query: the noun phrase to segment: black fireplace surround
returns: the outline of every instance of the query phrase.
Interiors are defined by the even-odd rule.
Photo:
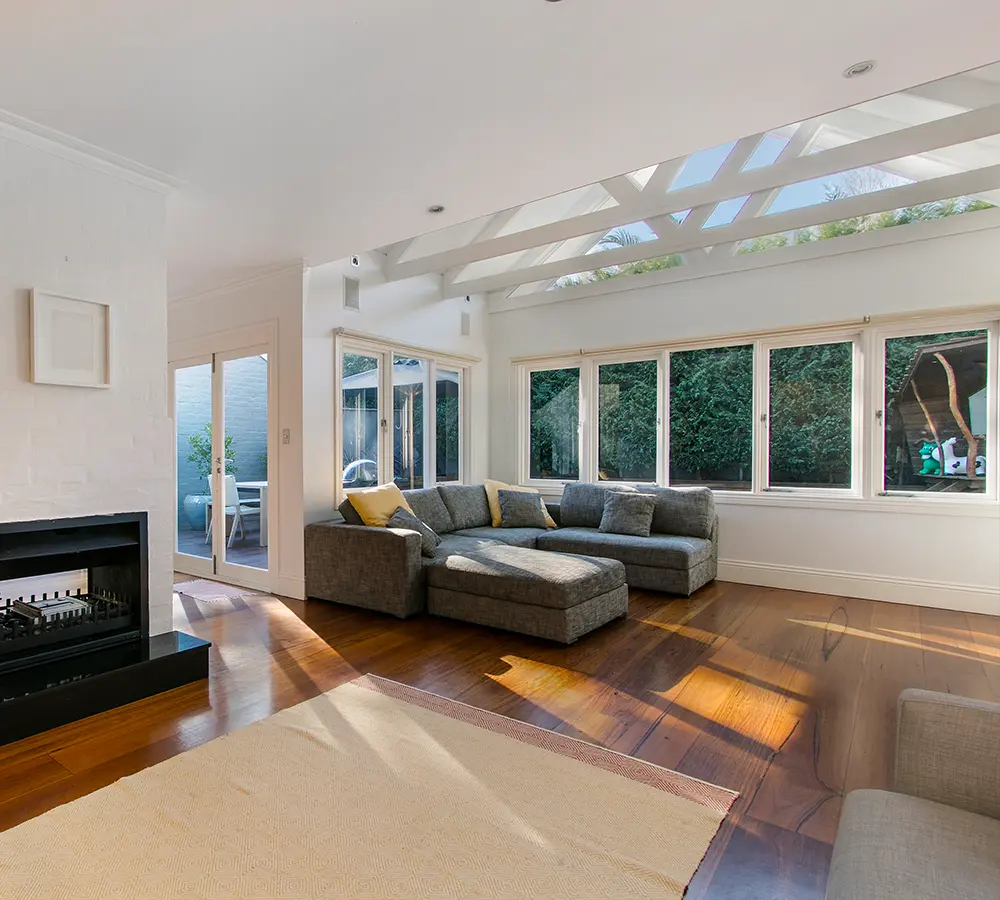
[[[0,524],[0,745],[206,677],[208,673],[208,642],[176,632],[149,637],[148,527],[146,512]],[[73,572],[78,583],[85,572],[86,587],[69,590],[33,590],[31,580]],[[1,584],[16,579],[21,580],[13,597]]]

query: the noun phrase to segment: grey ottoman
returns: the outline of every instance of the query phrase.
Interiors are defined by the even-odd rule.
[[[499,545],[446,556],[427,563],[428,611],[432,614],[544,638],[568,644],[606,623],[628,615],[628,594],[624,564],[614,560]]]

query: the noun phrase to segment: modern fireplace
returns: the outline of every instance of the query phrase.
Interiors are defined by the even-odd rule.
[[[17,523],[0,523],[0,744],[208,676],[208,643],[176,632],[149,638],[148,530],[146,512]]]

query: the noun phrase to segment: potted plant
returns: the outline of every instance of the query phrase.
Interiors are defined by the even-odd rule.
[[[205,483],[212,470],[212,426],[209,422],[201,431],[188,436],[189,450],[187,461],[193,464],[200,479]],[[184,511],[189,523],[193,529],[203,529],[205,525],[205,506],[212,500],[209,494],[189,494],[184,498],[183,505]],[[238,468],[235,462],[234,442],[232,435],[227,433],[224,439],[225,468],[226,474],[236,474]]]

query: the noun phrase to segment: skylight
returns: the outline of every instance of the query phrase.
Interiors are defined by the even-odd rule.
[[[689,156],[668,190],[673,191],[686,187],[711,181],[715,176],[737,143],[733,141],[707,150],[700,151]]]
[[[442,274],[442,296],[455,297],[479,292],[511,297],[625,278],[689,264],[699,277],[728,269],[731,256],[815,242],[990,209],[971,229],[1000,227],[1000,68],[1000,63],[768,131],[763,135],[730,142],[508,210],[384,249],[387,280],[432,273]],[[900,155],[885,161],[887,145]],[[929,224],[919,234],[934,234],[935,225]],[[614,263],[600,265],[606,253]],[[855,218],[833,219],[854,212]]]

